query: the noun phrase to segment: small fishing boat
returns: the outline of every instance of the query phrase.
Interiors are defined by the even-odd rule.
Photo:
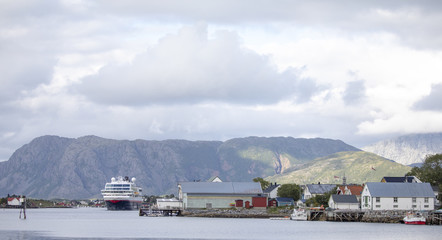
[[[405,216],[403,220],[405,224],[414,225],[425,225],[426,223],[426,218],[419,213],[420,212],[413,213],[415,212],[408,212],[406,216]]]
[[[297,209],[294,209],[292,214],[290,216],[290,220],[301,221],[306,221],[307,219],[307,214],[305,210],[301,208]]]
[[[283,217],[270,217],[270,220],[289,220],[291,219],[287,216]]]

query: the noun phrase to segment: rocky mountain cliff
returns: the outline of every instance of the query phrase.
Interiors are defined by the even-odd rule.
[[[8,194],[22,194],[35,198],[61,198],[76,199],[96,197],[100,197],[100,191],[106,182],[110,181],[111,177],[120,176],[136,177],[138,185],[144,188],[145,195],[177,193],[176,183],[180,181],[191,181],[206,180],[213,176],[218,176],[225,181],[249,181],[256,177],[266,177],[278,174],[282,174],[289,169],[306,163],[317,158],[344,151],[358,151],[360,150],[339,140],[321,139],[300,139],[280,137],[269,138],[253,137],[232,139],[224,142],[218,141],[197,141],[175,140],[156,141],[138,140],[131,141],[106,139],[94,136],[87,136],[74,139],[55,136],[45,136],[37,138],[17,150],[7,162],[0,162],[0,196]]]
[[[426,156],[438,153],[442,153],[442,133],[432,133],[428,134],[415,134],[407,135],[392,139],[379,142],[369,146],[363,148],[364,151],[371,152],[381,156],[395,161],[404,165],[418,164],[423,162]]]

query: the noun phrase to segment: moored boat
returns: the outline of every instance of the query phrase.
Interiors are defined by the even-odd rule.
[[[142,204],[142,188],[136,186],[135,182],[136,180],[134,177],[130,181],[128,176],[124,177],[120,177],[116,178],[112,178],[110,183],[106,183],[105,189],[101,190],[102,195],[108,210],[135,210],[140,208]]]
[[[422,214],[418,213],[409,212],[404,218],[403,220],[405,224],[414,225],[425,225],[426,223],[426,219]]]
[[[301,208],[297,209],[294,209],[292,214],[290,216],[290,220],[301,221],[306,221],[307,219],[307,214],[305,210]]]

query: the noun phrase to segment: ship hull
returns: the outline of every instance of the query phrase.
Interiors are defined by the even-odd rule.
[[[412,221],[404,221],[405,224],[412,225],[425,225],[426,223],[426,221],[420,220],[416,220]]]
[[[106,200],[105,202],[108,210],[136,210],[140,208],[142,203],[141,202],[141,201],[120,200]]]

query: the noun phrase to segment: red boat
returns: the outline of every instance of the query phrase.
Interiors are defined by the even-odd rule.
[[[405,224],[414,225],[425,225],[426,223],[426,218],[422,216],[423,215],[419,213],[415,213],[409,212],[403,220]]]

